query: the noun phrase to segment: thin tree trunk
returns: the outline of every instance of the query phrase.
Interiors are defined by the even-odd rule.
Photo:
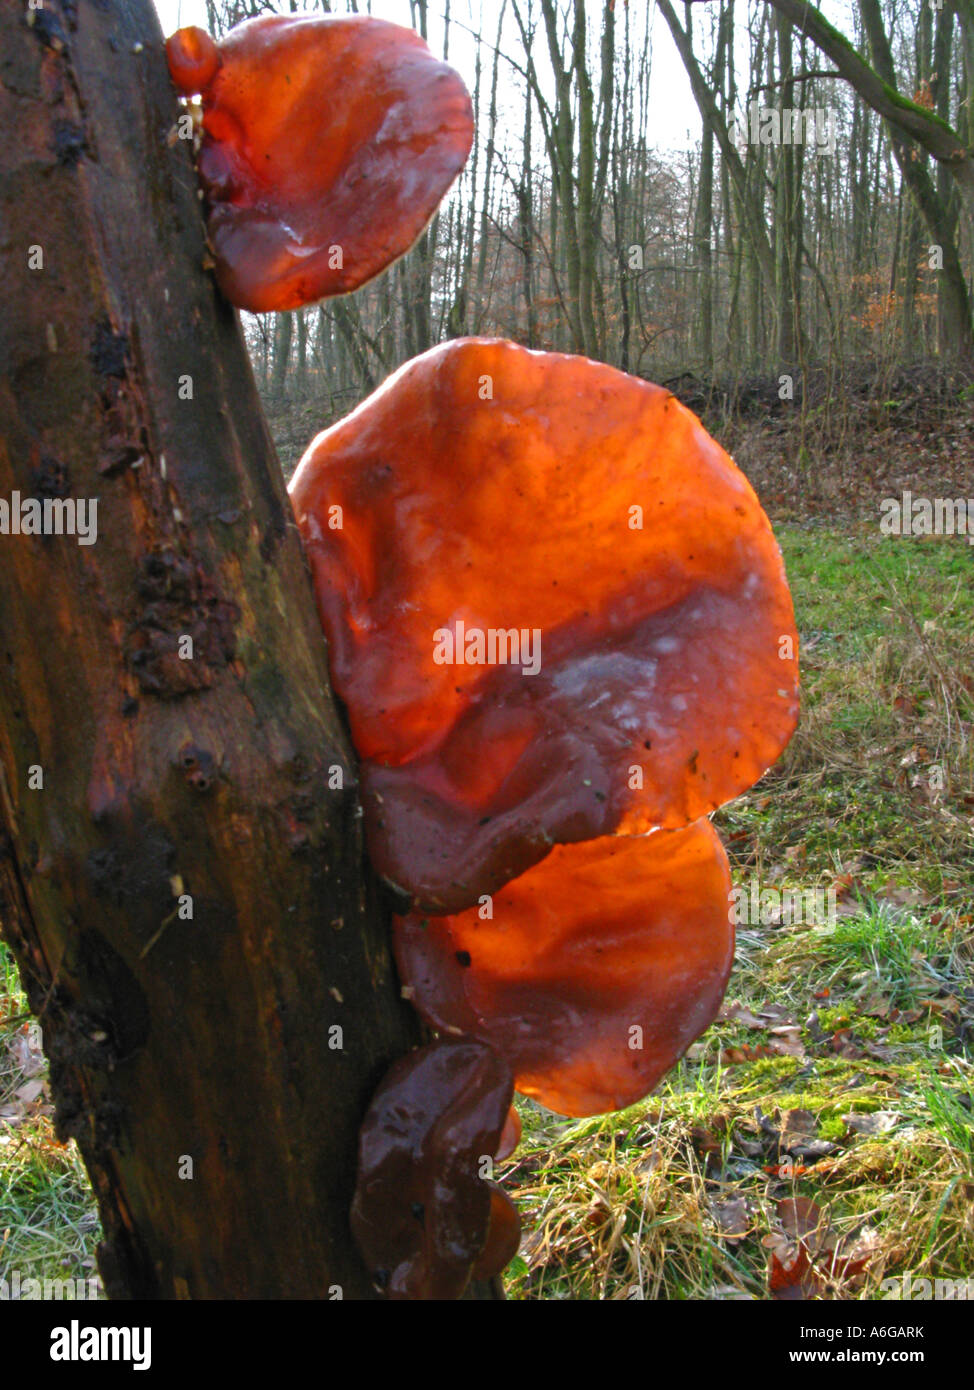
[[[282,312],[274,315],[273,360],[270,389],[275,397],[283,397],[289,367],[293,333],[293,315],[289,312]]]
[[[601,350],[594,309],[596,266],[595,182],[596,166],[594,107],[594,93],[587,63],[587,38],[585,0],[574,0],[573,56],[572,65],[578,96],[578,128],[579,132],[577,214],[575,230],[578,248],[578,302],[583,351],[591,357],[601,356]],[[566,178],[571,179],[571,164]]]
[[[974,218],[974,158],[956,132],[933,112],[902,96],[896,89],[895,82],[865,62],[846,37],[836,30],[808,0],[769,0],[774,7],[791,20],[799,33],[809,37],[832,59],[841,75],[847,79],[862,98],[898,131],[903,140],[914,141],[948,168],[964,201],[969,219]],[[870,34],[870,48],[874,31],[872,16],[876,16],[879,30],[885,35],[877,0],[859,0],[859,7]]]
[[[707,375],[713,370],[713,267],[712,244],[714,161],[714,139],[712,126],[704,116],[701,140],[701,160],[694,232],[695,259],[698,267],[697,312],[696,325],[697,331],[696,352]]]
[[[306,310],[302,309],[296,312],[297,326],[297,347],[296,380],[298,395],[303,398],[307,390],[307,345],[308,335]]]
[[[761,220],[760,211],[747,194],[747,180],[743,164],[733,144],[714,97],[701,72],[687,35],[680,24],[669,0],[657,0],[658,7],[669,27],[689,78],[694,97],[703,118],[710,123],[731,177],[738,189],[754,253],[762,274],[769,284],[774,284],[774,260],[771,246]]]
[[[894,153],[902,175],[912,194],[934,244],[940,247],[942,255],[939,330],[941,350],[949,354],[970,355],[974,350],[974,333],[968,289],[957,246],[957,217],[951,202],[939,196],[936,185],[924,163],[918,158],[910,140],[904,137],[903,128],[896,120],[887,119],[887,126]],[[875,70],[887,89],[895,91],[892,55],[877,0],[860,0],[860,8],[868,37]]]

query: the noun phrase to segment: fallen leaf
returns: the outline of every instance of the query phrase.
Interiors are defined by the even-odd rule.
[[[790,1009],[780,1005],[768,1004],[759,1010],[760,1017],[769,1021],[765,1026],[772,1024],[782,1024],[790,1026],[795,1025],[795,1020]]]
[[[38,1043],[38,1030],[25,1023],[8,1041],[7,1046],[17,1068],[27,1079],[46,1069],[46,1058]]]
[[[815,1297],[820,1290],[821,1284],[804,1244],[795,1248],[791,1260],[783,1259],[776,1250],[772,1250],[770,1259],[769,1286],[773,1299],[781,1301],[795,1301]]]
[[[768,1024],[756,1016],[741,1003],[734,1001],[723,1006],[718,1016],[718,1021],[726,1021],[737,1022],[748,1028],[764,1030]]]
[[[864,1003],[859,1011],[866,1016],[878,1018],[886,1018],[890,1011],[892,1001],[887,997],[874,992]]]
[[[779,1050],[774,1044],[768,1045],[760,1044],[756,1046],[745,1045],[738,1047],[727,1048],[721,1054],[721,1063],[726,1066],[739,1064],[774,1056]]]
[[[722,1153],[724,1144],[723,1137],[711,1129],[701,1126],[694,1126],[691,1131],[691,1141],[696,1152],[701,1156]]]
[[[852,1040],[849,1029],[836,1031],[831,1037],[830,1044],[833,1051],[842,1057],[852,1060],[859,1060],[865,1055],[863,1050]]]
[[[663,1161],[663,1157],[661,1152],[658,1147],[654,1147],[650,1153],[648,1154],[637,1163],[634,1170],[637,1174],[644,1175],[649,1175],[656,1171],[661,1165]]]
[[[781,1199],[777,1204],[777,1215],[786,1236],[793,1240],[805,1239],[822,1227],[824,1219],[821,1209],[813,1199],[801,1196]],[[791,1111],[788,1115],[809,1115],[808,1111]]]
[[[805,1138],[814,1137],[817,1131],[817,1122],[815,1116],[810,1111],[803,1109],[792,1109],[784,1112],[780,1122],[780,1142],[782,1147],[786,1147],[789,1142]]]
[[[787,1036],[780,1036],[772,1038],[768,1046],[773,1054],[800,1058],[804,1058],[804,1047],[800,1035],[800,1031],[797,1027],[793,1030],[788,1030]]]
[[[777,1204],[777,1215],[782,1229],[764,1238],[762,1244],[770,1250],[769,1273],[769,1289],[775,1299],[795,1300],[823,1296],[829,1284],[850,1283],[862,1274],[879,1247],[879,1240],[875,1231],[867,1227],[855,1238],[837,1234],[816,1202],[807,1197],[784,1198]]]
[[[961,1012],[963,1008],[962,1001],[951,995],[941,999],[929,1000],[928,1007],[933,1011],[939,1013],[947,1013],[952,1014]]]
[[[720,1237],[732,1241],[739,1241],[748,1235],[751,1225],[746,1198],[741,1195],[710,1203],[710,1212]]]
[[[845,1124],[853,1131],[861,1134],[874,1135],[885,1133],[892,1129],[903,1118],[899,1112],[878,1110],[870,1113],[852,1113],[841,1116]]]
[[[897,906],[917,906],[932,902],[935,895],[919,888],[897,884],[894,878],[889,878],[877,889],[876,898],[880,903],[887,902]]]

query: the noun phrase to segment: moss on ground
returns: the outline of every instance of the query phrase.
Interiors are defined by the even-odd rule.
[[[819,1263],[814,1293],[827,1297],[875,1297],[889,1276],[966,1279],[974,1268],[974,1146],[971,1139],[974,919],[974,739],[974,551],[960,540],[890,542],[873,532],[787,525],[780,530],[802,637],[803,717],[788,752],[756,787],[717,815],[737,884],[834,893],[824,920],[743,921],[725,1012],[651,1098],[621,1114],[572,1123],[520,1101],[525,1138],[500,1175],[521,1206],[525,1236],[506,1283],[514,1298],[769,1298],[769,1262],[786,1237],[787,1198],[814,1201],[831,1233],[833,1259]],[[75,1149],[56,1144],[38,1056],[28,1045],[26,1007],[8,957],[0,946],[0,1273],[16,1267],[36,1277],[90,1277],[98,1231],[93,1201]]]
[[[627,1113],[569,1125],[524,1102],[525,1140],[502,1177],[520,1201],[527,1235],[508,1279],[510,1296],[522,1298],[768,1298],[771,1255],[783,1238],[782,1202],[798,1196],[815,1202],[842,1249],[808,1293],[845,1298],[881,1297],[883,1279],[904,1275],[965,1280],[974,1268],[974,1164],[971,1141],[974,920],[972,721],[974,717],[974,552],[959,539],[893,543],[873,532],[788,525],[779,529],[802,639],[803,718],[792,746],[759,785],[716,815],[739,886],[834,892],[834,911],[825,922],[743,922],[727,1001],[741,1004],[752,1022],[726,1018],[714,1025],[652,1098]],[[789,1144],[795,1124],[807,1127],[806,1143]],[[773,1055],[781,1045],[800,1055]]]

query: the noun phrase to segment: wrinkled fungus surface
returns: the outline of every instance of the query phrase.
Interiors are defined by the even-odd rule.
[[[479,1176],[484,1164],[497,1150],[513,1094],[510,1069],[493,1048],[478,1039],[445,1037],[398,1060],[377,1088],[360,1130],[358,1180],[351,1213],[352,1232],[378,1287],[395,1299],[458,1299],[471,1277],[484,1278],[500,1271],[516,1251],[520,1225],[516,1209],[500,1188]]]
[[[752,488],[722,449],[666,390],[583,358],[534,352],[504,341],[461,338],[409,362],[351,415],[314,439],[290,486],[312,569],[336,690],[345,702],[362,767],[364,802],[371,857],[379,872],[433,912],[459,912],[542,859],[554,844],[687,825],[752,785],[781,752],[797,718],[797,635],[779,547]]]
[[[166,42],[170,73],[179,92],[202,98],[203,134],[197,169],[207,197],[209,234],[220,288],[233,304],[254,311],[285,310],[360,287],[413,244],[465,161],[473,138],[470,96],[456,71],[437,59],[414,31],[367,16],[328,17],[268,16],[238,25],[218,45],[199,28],[181,29]]]
[[[511,1065],[517,1089],[559,1113],[580,1116],[627,1107],[650,1091],[717,1014],[732,964],[735,939],[728,906],[731,881],[725,852],[708,820],[685,829],[639,837],[612,837],[556,848],[547,858],[494,895],[490,920],[477,908],[449,917],[410,916],[395,920],[395,949],[400,975],[422,1017],[439,1029],[456,1029],[489,1040]]]

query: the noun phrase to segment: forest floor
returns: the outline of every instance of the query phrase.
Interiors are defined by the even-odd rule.
[[[685,378],[671,386],[705,421],[749,476],[771,517],[785,557],[801,635],[802,719],[787,752],[759,784],[714,817],[730,856],[735,883],[759,909],[737,932],[736,964],[720,1018],[648,1100],[621,1114],[579,1122],[557,1120],[530,1102],[520,1102],[525,1138],[499,1177],[518,1200],[526,1234],[507,1279],[509,1296],[529,1299],[974,1297],[974,548],[965,536],[893,537],[880,534],[881,500],[900,497],[971,498],[970,533],[974,537],[974,391],[919,372],[895,376],[884,391],[849,391],[839,406],[778,404],[773,382],[757,383],[733,420],[713,391]],[[801,891],[803,911],[790,910],[785,890]]]
[[[519,1202],[526,1236],[508,1279],[510,1295],[523,1298],[882,1297],[908,1274],[918,1295],[937,1293],[936,1279],[957,1281],[974,1297],[974,777],[974,551],[963,538],[895,541],[879,535],[873,526],[779,525],[802,637],[803,719],[786,754],[758,785],[715,817],[731,858],[734,880],[760,908],[737,932],[736,964],[720,1018],[649,1100],[621,1114],[570,1124],[522,1102],[523,1144],[498,1176]],[[798,913],[781,893],[788,888],[805,893]]]
[[[520,1299],[883,1297],[910,1279],[905,1296],[974,1296],[974,548],[964,536],[893,538],[879,533],[880,500],[907,491],[932,498],[974,495],[974,403],[968,390],[942,401],[921,385],[860,404],[850,398],[840,422],[773,410],[708,424],[749,474],[774,522],[789,572],[801,637],[803,715],[788,751],[759,784],[716,816],[739,885],[759,910],[738,927],[736,966],[720,1018],[650,1098],[623,1113],[570,1123],[521,1100],[524,1140],[498,1175],[521,1209],[525,1238],[506,1279],[509,1296]],[[92,1277],[99,1224],[77,1150],[54,1140],[43,1056],[36,1047],[13,966],[0,946],[0,1270],[56,1279]],[[792,912],[782,890],[804,892],[804,911]]]

